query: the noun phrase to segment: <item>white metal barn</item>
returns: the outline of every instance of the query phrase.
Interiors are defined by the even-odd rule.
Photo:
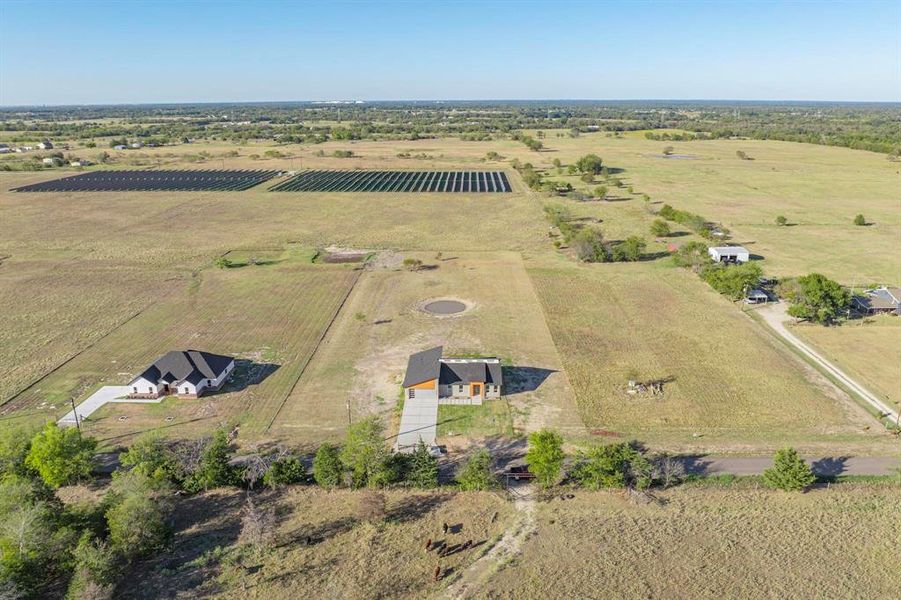
[[[745,248],[741,246],[721,246],[719,247],[710,247],[708,250],[709,255],[715,262],[726,263],[744,263],[750,261],[750,252]]]

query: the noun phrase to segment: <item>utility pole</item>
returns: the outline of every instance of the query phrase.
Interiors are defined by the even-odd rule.
[[[348,423],[349,427],[352,424],[351,419],[351,411],[349,398],[346,402],[347,413],[348,419]]]
[[[73,415],[75,419],[75,423],[78,430],[80,431],[80,425],[76,408],[74,401],[74,397],[70,397],[70,402],[72,407]]]

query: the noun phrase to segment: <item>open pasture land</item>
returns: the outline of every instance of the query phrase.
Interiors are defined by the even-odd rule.
[[[15,188],[11,191],[26,192],[86,192],[109,191],[242,191],[260,184],[276,176],[278,172],[258,170],[254,171],[238,170],[233,171],[217,170],[182,170],[178,171],[166,170],[99,170],[95,171]]]
[[[647,193],[658,208],[663,202],[701,215],[732,230],[732,242],[744,245],[754,254],[762,256],[765,273],[776,276],[798,276],[815,270],[846,284],[901,281],[901,263],[893,249],[901,235],[901,215],[898,191],[901,187],[901,168],[881,154],[843,148],[777,141],[725,140],[682,142],[654,141],[645,139],[642,132],[632,132],[618,138],[601,133],[583,134],[577,138],[553,137],[551,131],[543,142],[549,151],[531,152],[521,145],[509,155],[547,169],[552,179],[567,180],[566,176],[558,177],[551,161],[558,158],[565,167],[587,153],[597,153],[611,169],[623,169],[614,174],[638,193]],[[870,226],[855,226],[852,221],[857,213],[864,214]],[[781,214],[787,218],[788,226],[777,226],[774,219]],[[674,156],[667,158],[661,153],[666,146],[674,147]],[[742,151],[753,160],[741,160],[735,152]]]
[[[792,333],[819,350],[827,359],[857,380],[874,394],[896,406],[901,404],[901,319],[886,315],[844,322],[840,327],[824,327],[808,325],[798,325],[791,328]]]
[[[319,192],[337,192],[341,191],[360,192],[423,192],[492,193],[512,191],[506,173],[498,171],[467,171],[457,172],[413,171],[320,171],[316,170],[303,172],[288,180],[273,187],[270,191]]]
[[[166,428],[173,435],[190,435],[195,432],[206,432],[221,422],[232,419],[256,434],[264,431],[296,381],[342,301],[359,274],[348,266],[311,265],[292,260],[270,264],[202,271],[187,286],[181,285],[163,294],[149,309],[122,325],[14,399],[11,406],[20,409],[44,408],[32,413],[35,418],[61,415],[72,396],[79,401],[100,384],[124,384],[167,350],[194,348],[238,357],[236,373],[223,392],[195,399],[169,399],[160,404],[119,404],[106,406],[85,421],[85,431],[102,439],[118,439],[147,429]]]
[[[294,600],[299,595],[311,598],[424,598],[441,594],[447,579],[464,570],[495,543],[511,522],[513,509],[500,495],[491,493],[418,492],[386,491],[386,522],[377,526],[360,520],[361,493],[348,490],[325,490],[302,486],[257,497],[258,505],[276,507],[275,551],[263,553],[259,560],[241,556],[241,510],[246,494],[238,490],[218,490],[179,500],[171,551],[137,563],[127,580],[142,582],[117,590],[117,598],[203,597],[246,598]],[[427,539],[453,547],[471,539],[474,546],[438,559],[436,550],[425,551]],[[446,579],[434,582],[434,568],[440,561]],[[458,533],[442,534],[442,522],[462,528]],[[250,569],[242,566],[246,560],[259,567]]]
[[[376,257],[375,262],[384,266],[365,270],[306,373],[280,413],[273,431],[306,439],[311,436],[338,437],[348,421],[348,400],[352,419],[367,414],[383,414],[389,422],[394,417],[409,354],[443,344],[447,355],[497,355],[505,364],[506,398],[487,402],[507,405],[498,408],[496,427],[468,428],[466,420],[444,422],[441,431],[446,434],[439,442],[467,444],[470,438],[509,432],[509,422],[519,431],[532,431],[543,426],[557,427],[571,436],[583,434],[572,393],[530,281],[518,252],[447,253],[408,253]],[[444,298],[461,300],[469,309],[456,316],[433,316],[420,309],[426,302]],[[416,271],[400,268],[402,257],[421,260],[424,266]],[[439,410],[439,422],[443,421],[442,406]],[[391,434],[396,433],[396,423],[392,423]]]
[[[901,535],[901,489],[896,485],[847,484],[802,495],[753,489],[679,488],[659,494],[663,502],[637,505],[619,492],[576,492],[575,499],[538,504],[536,533],[524,544],[522,554],[491,577],[473,596],[481,598],[574,598],[578,597],[649,598],[699,598],[747,597],[788,598],[894,598],[901,583],[901,562],[896,545]]]
[[[636,438],[654,445],[675,450],[741,451],[752,446],[760,452],[789,444],[822,452],[883,446],[897,453],[897,442],[866,412],[805,365],[732,304],[708,288],[691,273],[661,264],[576,265],[561,260],[529,263],[528,268],[577,399],[580,415],[588,428],[605,437]],[[630,379],[639,383],[663,381],[663,394],[628,393]]]

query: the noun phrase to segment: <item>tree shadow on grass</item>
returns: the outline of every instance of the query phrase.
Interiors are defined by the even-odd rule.
[[[204,494],[178,500],[178,506],[173,516],[173,538],[169,548],[149,560],[135,563],[123,579],[115,595],[122,598],[171,598],[180,597],[203,598],[215,596],[220,592],[215,585],[205,585],[214,580],[218,573],[217,560],[203,560],[204,556],[218,547],[229,547],[237,542],[241,529],[241,510],[245,497],[243,493],[230,491]],[[140,581],[141,585],[132,585],[136,581]]]
[[[418,494],[406,497],[401,500],[392,506],[388,512],[388,520],[396,523],[400,523],[414,521],[428,514],[452,498],[453,494],[449,492],[434,492],[427,494]]]

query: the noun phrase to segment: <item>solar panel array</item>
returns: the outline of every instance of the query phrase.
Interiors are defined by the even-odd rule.
[[[273,187],[270,191],[317,192],[461,192],[477,193],[511,192],[512,189],[505,173],[497,171],[460,171],[450,172],[428,171],[352,171],[312,170],[303,172],[288,180]]]
[[[96,171],[16,188],[12,191],[29,192],[109,191],[242,191],[253,187],[278,175],[279,171],[271,170],[129,170],[127,171]]]

